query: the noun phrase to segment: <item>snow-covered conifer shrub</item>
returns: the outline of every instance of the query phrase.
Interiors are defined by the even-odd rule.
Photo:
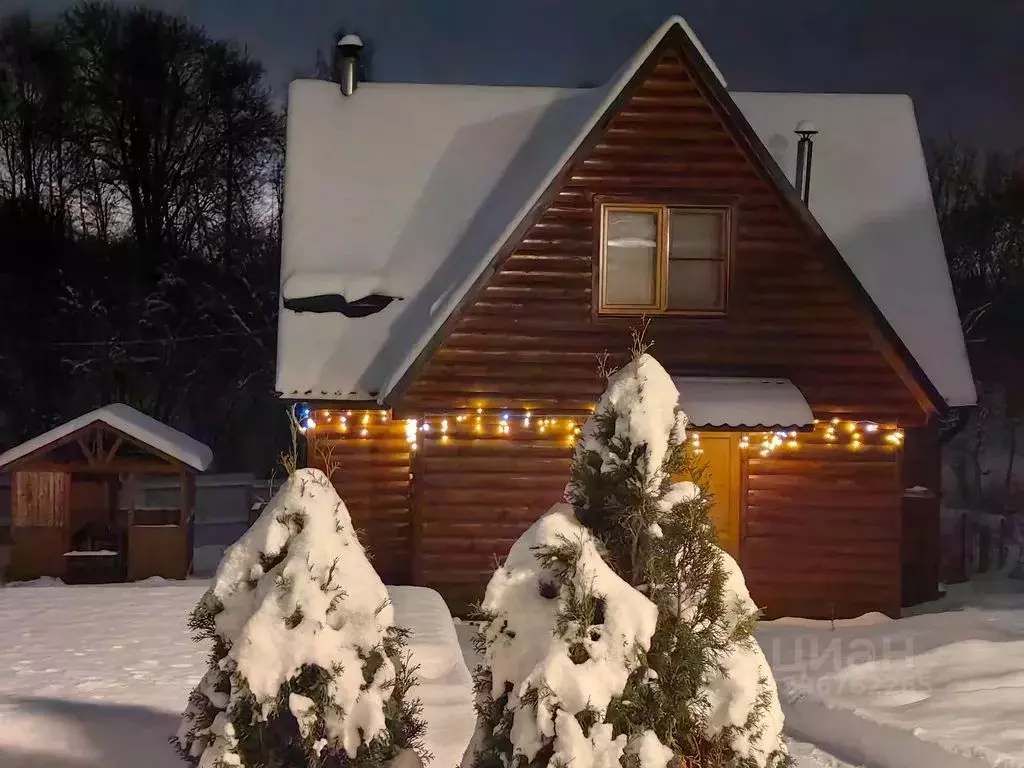
[[[213,642],[208,671],[192,692],[174,743],[189,764],[203,768],[339,768],[376,768],[415,753],[424,759],[419,702],[411,697],[415,671],[403,649],[408,632],[395,626],[386,588],[372,567],[354,531],[349,513],[326,476],[318,470],[302,469],[292,474],[247,533],[225,552],[212,585],[195,608],[189,621],[197,640]]]
[[[790,764],[782,736],[782,714],[771,670],[753,636],[757,613],[735,560],[717,546],[701,469],[685,444],[686,417],[677,407],[678,391],[661,364],[639,347],[628,366],[610,376],[606,388],[576,447],[564,504],[557,504],[514,544],[504,564],[494,572],[481,607],[484,623],[476,642],[484,663],[476,671],[478,724],[462,765],[467,768],[680,768],[684,766],[762,768]],[[685,472],[694,480],[675,482]]]

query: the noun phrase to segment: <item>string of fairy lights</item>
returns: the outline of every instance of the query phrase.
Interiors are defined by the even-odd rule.
[[[530,410],[519,412],[508,411],[492,412],[479,408],[474,412],[405,419],[405,438],[411,450],[418,450],[420,435],[436,437],[441,444],[447,444],[455,437],[506,437],[526,432],[538,439],[562,440],[569,447],[574,446],[582,430],[583,417],[535,415]],[[828,420],[815,420],[812,432],[783,431],[742,432],[738,443],[741,451],[766,457],[780,450],[790,451],[799,449],[809,435],[814,435],[815,444],[842,445],[852,450],[879,445],[901,447],[905,434],[896,426],[869,421],[845,421],[837,417]],[[314,414],[307,406],[299,420],[300,429],[304,432],[320,426],[344,437],[368,439],[373,427],[393,423],[388,411],[318,411]],[[700,432],[692,431],[688,436],[690,447],[696,454],[704,453]]]

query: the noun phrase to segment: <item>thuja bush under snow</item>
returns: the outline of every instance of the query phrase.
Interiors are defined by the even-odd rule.
[[[485,663],[476,671],[478,728],[463,762],[465,768],[679,768],[683,766],[734,766],[746,768],[789,765],[781,733],[783,720],[773,676],[752,634],[757,615],[736,562],[716,545],[708,498],[701,490],[701,471],[685,447],[686,416],[677,408],[678,391],[656,359],[638,350],[628,366],[609,377],[606,389],[576,448],[565,503],[556,505],[514,544],[505,563],[494,572],[482,604],[484,624],[477,643]],[[684,472],[698,481],[672,482]]]
[[[348,511],[326,476],[318,470],[304,469],[293,473],[247,533],[225,552],[212,585],[192,613],[190,624],[199,640],[213,641],[209,669],[192,693],[175,741],[181,755],[194,766],[262,768],[375,767],[416,754],[423,758],[419,704],[409,696],[415,675],[404,653],[405,631],[395,626],[386,588],[372,567],[354,531]]]

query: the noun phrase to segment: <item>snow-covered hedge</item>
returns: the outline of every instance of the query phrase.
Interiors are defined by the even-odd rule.
[[[423,726],[418,717],[418,703],[409,696],[415,678],[403,654],[405,631],[395,626],[386,588],[371,565],[355,533],[348,511],[325,474],[308,468],[294,472],[246,534],[225,552],[212,585],[194,611],[190,622],[199,639],[213,642],[209,671],[193,691],[176,740],[180,752],[191,764],[206,768],[226,766],[380,766],[407,750],[419,750]]]
[[[716,545],[701,468],[685,448],[686,416],[677,408],[678,390],[655,358],[638,352],[628,366],[610,377],[605,391],[576,448],[565,504],[556,505],[515,543],[505,563],[494,572],[482,605],[484,625],[477,644],[485,663],[477,670],[478,729],[464,759],[464,768],[665,768],[685,765],[763,767],[786,765],[789,760],[782,738],[782,714],[770,669],[752,634],[757,614],[737,563]]]

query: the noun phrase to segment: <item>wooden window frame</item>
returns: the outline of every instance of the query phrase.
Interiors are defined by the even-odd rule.
[[[595,316],[603,317],[651,315],[713,318],[726,316],[728,311],[735,238],[735,198],[712,198],[696,200],[681,200],[669,199],[655,201],[630,198],[595,198],[595,230],[598,234],[595,244],[595,257],[598,267],[594,272],[593,289]],[[722,293],[720,306],[706,309],[668,308],[668,273],[670,262],[670,212],[678,210],[716,215],[722,217],[722,242],[721,277]],[[606,250],[607,212],[616,210],[643,213],[655,213],[657,217],[656,257],[657,261],[655,270],[656,300],[655,304],[633,305],[608,304],[605,299],[607,261]]]

